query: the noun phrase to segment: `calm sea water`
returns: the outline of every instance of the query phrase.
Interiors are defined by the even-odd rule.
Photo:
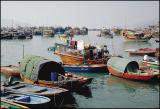
[[[155,108],[159,107],[159,84],[152,84],[137,82],[126,80],[110,75],[107,74],[109,73],[102,73],[96,72],[98,73],[78,73],[80,74],[88,77],[92,77],[94,78],[91,84],[86,87],[78,92],[73,92],[72,95],[73,95],[72,102],[68,102],[68,106],[73,106],[81,108],[126,108],[124,107],[134,108],[138,107],[145,108]],[[61,61],[59,57],[54,55],[53,54],[53,53],[48,51],[47,49],[49,46],[53,46],[55,42],[60,43],[64,43],[57,37],[48,37],[34,36],[33,39],[29,40],[1,40],[1,65],[7,65],[12,64],[17,65],[17,64],[23,57],[23,44],[24,46],[24,54],[33,54],[41,56],[46,57],[53,60],[58,62]],[[135,60],[139,62],[139,61],[143,59],[143,57],[139,56],[135,56],[129,57],[127,52],[123,51],[126,49],[145,47],[149,47],[152,48],[160,46],[155,42],[156,38],[152,38],[149,42],[127,42],[120,36],[116,36],[112,39],[103,37],[97,37],[95,36],[99,33],[94,31],[90,31],[88,35],[84,36],[76,36],[72,39],[74,40],[78,40],[82,39],[87,42],[94,44],[102,44],[102,45],[106,44],[111,54],[121,55],[121,56]],[[2,75],[1,76],[1,80],[5,80],[9,77]]]

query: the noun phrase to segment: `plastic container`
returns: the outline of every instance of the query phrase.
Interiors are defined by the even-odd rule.
[[[51,81],[58,81],[58,74],[55,72],[51,72]]]

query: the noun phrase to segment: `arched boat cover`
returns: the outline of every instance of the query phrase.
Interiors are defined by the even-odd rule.
[[[51,72],[54,72],[64,75],[64,70],[62,66],[58,63],[48,59],[43,58],[43,57],[32,55],[27,55],[21,60],[19,68],[20,72],[24,77],[29,79],[33,81],[37,81],[38,79],[41,80],[45,80],[50,81],[51,79]]]
[[[126,73],[128,69],[132,69],[130,71],[132,70],[134,72],[138,70],[139,69],[139,65],[136,61],[132,61],[124,58],[116,57],[112,57],[108,60],[107,65],[107,66],[111,67],[116,70],[122,73]]]

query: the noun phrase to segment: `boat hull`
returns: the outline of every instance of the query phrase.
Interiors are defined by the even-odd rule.
[[[76,56],[68,54],[64,54],[57,52],[56,52],[53,54],[60,56],[60,57],[62,60],[63,64],[75,65],[79,65],[84,64],[84,58],[81,56]],[[86,60],[86,63],[89,64],[102,64],[106,63],[106,60],[104,59],[98,59],[94,60]]]
[[[50,98],[42,96],[30,94],[23,93],[19,93],[11,91],[7,91],[7,94],[3,93],[5,94],[1,94],[1,98],[14,102],[19,104],[24,105],[31,108],[34,108],[38,106],[38,107],[40,106],[44,106],[48,103],[50,102]],[[2,89],[2,86],[1,87]]]
[[[1,98],[1,107],[0,108],[2,109],[9,108],[7,109],[11,108],[9,109],[16,109],[14,108],[19,109],[23,109],[21,108],[26,109],[30,109],[28,107],[15,103],[5,99]]]
[[[133,38],[124,37],[125,40],[128,41],[134,41],[141,42],[145,42],[149,41],[152,37],[143,38],[139,39]]]
[[[139,74],[127,73],[122,73],[116,70],[109,66],[108,65],[108,69],[111,74],[118,77],[131,80],[140,81],[149,81],[153,80],[153,79],[158,77],[158,75],[143,74]]]
[[[87,78],[82,76],[67,72],[65,72],[65,75],[69,75],[67,76],[68,78],[68,80],[56,81],[50,81],[42,80],[38,80],[36,83],[29,79],[24,77],[21,73],[21,76],[22,80],[26,83],[33,84],[38,84],[48,86],[57,86],[62,88],[71,89],[80,87],[90,84],[93,78]],[[69,79],[70,78],[72,79]]]
[[[107,68],[106,70],[107,66],[104,64],[96,64],[92,65],[63,65],[63,68],[67,71],[81,72],[106,72]]]
[[[151,52],[129,52],[129,55],[137,55],[142,56],[146,55],[151,56],[155,56],[155,51]]]
[[[131,50],[133,49],[124,50],[130,53],[128,54],[130,55],[137,55],[142,56],[146,55],[151,56],[155,56],[156,50],[157,49],[149,48],[142,48],[135,50],[136,49]]]
[[[39,85],[33,84],[28,84],[23,82],[17,81],[15,82],[10,86],[5,86],[6,89],[14,92],[26,93],[38,95],[50,97],[51,96],[57,95],[61,95],[67,92],[68,92],[68,90],[61,88],[57,87],[53,87],[49,86],[51,87]]]
[[[1,66],[0,70],[1,68],[1,73],[2,73],[9,76],[19,77],[20,76],[20,72],[17,66],[10,65],[8,66]]]

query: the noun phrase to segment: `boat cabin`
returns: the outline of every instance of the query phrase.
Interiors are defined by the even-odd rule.
[[[21,61],[19,67],[19,69],[21,73],[21,77],[23,78],[24,77],[35,82],[38,80],[55,81],[57,81],[58,77],[58,75],[64,75],[64,70],[62,66],[58,63],[53,61],[39,56],[31,55],[26,55]]]
[[[112,57],[108,60],[107,65],[108,66],[113,68],[111,69],[114,69],[120,73],[129,73],[130,72],[134,73],[138,73],[139,68],[139,64],[135,61],[132,61],[124,58],[116,57]]]
[[[65,44],[61,44],[55,43],[55,51],[62,52],[60,53],[65,53],[73,55],[85,57],[83,58],[91,60],[96,59],[100,59],[106,57],[104,56],[108,56],[109,52],[106,45],[105,45],[102,47],[97,47],[89,45],[85,46],[84,45],[84,49],[79,50],[77,46],[77,42],[72,43],[72,42]]]

